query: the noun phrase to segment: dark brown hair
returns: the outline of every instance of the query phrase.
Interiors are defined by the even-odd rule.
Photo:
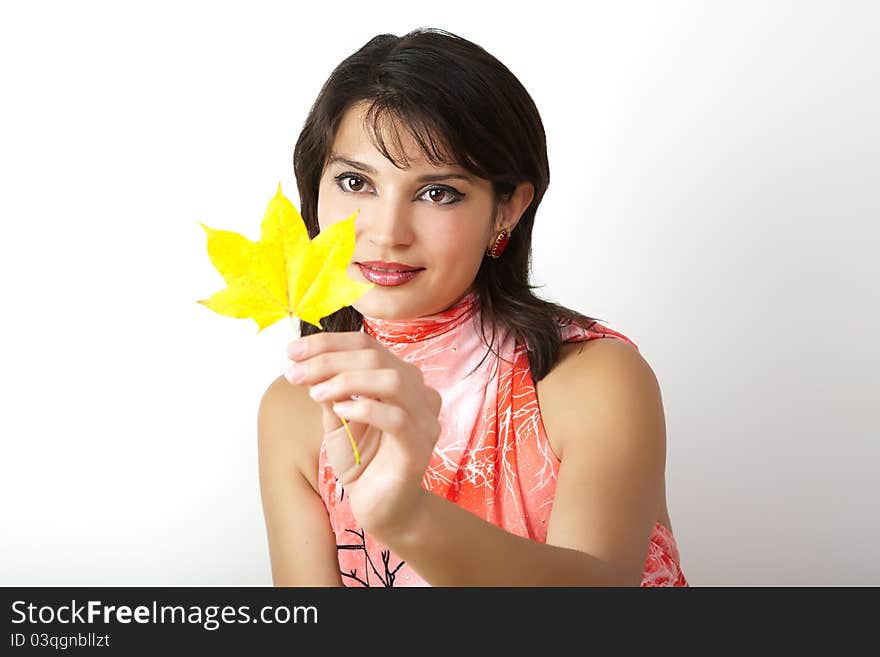
[[[496,260],[485,256],[473,284],[479,298],[484,341],[492,352],[497,325],[510,331],[527,346],[533,381],[540,381],[557,361],[562,340],[557,317],[588,327],[598,320],[535,296],[528,280],[531,266],[531,237],[536,211],[549,184],[549,167],[543,123],[531,97],[511,71],[482,47],[442,29],[419,28],[401,37],[389,34],[378,35],[338,65],[323,86],[308,115],[294,150],[294,167],[303,218],[312,239],[320,232],[317,213],[319,186],[340,121],[348,109],[362,102],[368,103],[364,121],[375,147],[398,168],[405,168],[409,162],[398,162],[388,151],[379,125],[393,126],[398,122],[407,129],[432,164],[458,165],[492,183],[496,207],[513,192],[518,182],[529,181],[535,188],[534,198],[513,230],[504,254]],[[331,332],[362,330],[362,315],[349,305],[321,320],[324,327]],[[317,332],[316,326],[300,321],[301,336]],[[486,341],[485,325],[491,326],[492,338]],[[402,143],[393,127],[397,144]]]

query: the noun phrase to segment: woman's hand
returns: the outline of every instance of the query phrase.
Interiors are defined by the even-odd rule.
[[[420,368],[402,360],[365,332],[322,333],[302,337],[288,345],[288,356],[296,362],[284,373],[290,382],[310,385],[310,395],[322,404],[324,437],[328,458],[349,498],[352,511],[359,523],[375,537],[392,535],[405,529],[416,516],[425,491],[421,483],[440,432],[439,414],[442,400],[438,392],[425,384]],[[351,441],[340,417],[346,418],[360,455],[361,463],[356,464]]]

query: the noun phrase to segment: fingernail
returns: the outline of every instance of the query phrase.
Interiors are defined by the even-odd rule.
[[[324,399],[326,397],[328,390],[328,386],[325,382],[311,387],[309,391],[310,396],[316,401]]]
[[[304,355],[305,346],[302,342],[298,341],[294,341],[289,345],[288,350],[288,355],[291,360],[295,360],[298,359]]]
[[[285,375],[290,383],[298,383],[304,378],[305,374],[305,367],[299,364],[295,363],[286,369]]]

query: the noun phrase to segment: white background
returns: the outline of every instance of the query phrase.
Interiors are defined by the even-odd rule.
[[[196,303],[225,286],[207,256],[201,222],[258,239],[261,216],[279,181],[297,206],[291,152],[308,110],[332,68],[376,34],[439,26],[481,44],[517,74],[539,106],[547,133],[552,182],[536,220],[533,275],[542,295],[604,320],[636,342],[662,384],[668,431],[667,497],[685,574],[693,585],[880,584],[877,466],[879,462],[878,227],[880,216],[880,44],[875,2],[313,3],[82,3],[4,2],[0,11],[0,187],[3,412],[0,416],[0,585],[269,585],[271,578],[257,472],[256,419],[260,395],[286,364],[285,347],[296,334],[285,320],[257,335],[254,322],[223,317]]]

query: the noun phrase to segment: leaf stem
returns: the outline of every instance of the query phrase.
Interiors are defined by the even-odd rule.
[[[340,418],[345,428],[350,440],[351,446],[352,446],[356,464],[360,465],[361,461],[358,449],[346,419],[344,418]],[[296,325],[294,321],[294,314],[292,313],[289,315],[290,319],[292,328],[296,331],[298,330]]]

